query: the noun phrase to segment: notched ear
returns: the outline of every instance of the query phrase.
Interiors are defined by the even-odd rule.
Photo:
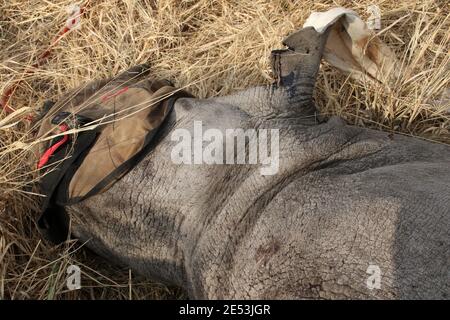
[[[289,49],[277,50],[272,51],[272,67],[278,86],[283,86],[291,89],[296,92],[296,87],[313,87],[314,85],[328,34],[328,32],[318,33],[312,26],[298,31],[288,36],[282,43]]]
[[[286,115],[306,118],[317,119],[318,112],[313,101],[313,95],[316,79],[328,34],[329,32],[319,33],[312,27],[308,27],[289,35],[283,42],[287,49],[272,51],[272,69],[276,78],[276,82],[275,87],[286,93],[286,107],[285,111]]]

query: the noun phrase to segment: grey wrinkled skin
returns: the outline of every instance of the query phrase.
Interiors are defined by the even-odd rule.
[[[307,53],[289,75],[281,79],[278,86],[253,88],[230,96],[203,100],[190,98],[178,99],[154,149],[130,172],[106,192],[68,208],[72,221],[72,233],[94,251],[114,263],[129,267],[141,274],[154,280],[183,287],[191,298],[271,299],[312,298],[340,299],[345,298],[449,298],[450,208],[450,147],[421,140],[347,125],[336,116],[325,122],[319,122],[310,101],[322,49],[319,40],[309,36],[300,46],[292,45],[291,52],[297,53],[307,46]],[[228,128],[279,128],[280,162],[278,174],[262,177],[259,165],[198,165],[174,164],[170,157],[172,149],[178,142],[171,140],[171,132],[180,127],[193,132],[193,120],[203,122],[203,129],[216,128],[224,131]],[[377,265],[381,272],[380,289],[368,289],[368,265]]]

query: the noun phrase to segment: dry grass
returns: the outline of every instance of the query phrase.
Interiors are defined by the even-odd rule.
[[[365,18],[367,5],[377,3],[383,12],[381,38],[395,50],[401,63],[398,67],[402,76],[390,91],[359,84],[328,66],[323,66],[318,81],[316,96],[317,105],[324,114],[338,114],[355,124],[421,137],[443,143],[450,143],[450,116],[443,111],[450,106],[436,103],[450,82],[449,53],[449,7],[446,0],[323,1],[319,4],[312,1],[262,0],[211,1],[143,0],[111,0],[91,1],[79,30],[66,34],[54,49],[48,62],[31,74],[25,72],[64,24],[67,7],[73,0],[38,1],[8,0],[0,3],[0,91],[19,79],[23,80],[11,99],[11,106],[18,110],[11,118],[0,117],[0,299],[42,299],[157,298],[180,297],[181,293],[143,280],[125,270],[115,269],[86,250],[72,243],[56,249],[40,241],[33,221],[36,217],[36,196],[31,193],[32,171],[26,160],[26,145],[30,138],[29,125],[23,122],[10,125],[24,116],[22,112],[39,109],[44,100],[56,98],[66,90],[91,79],[109,76],[138,63],[150,62],[155,73],[171,80],[179,86],[187,86],[192,93],[200,97],[216,96],[271,81],[268,56],[271,49],[279,47],[283,37],[300,27],[312,10],[324,10],[337,5],[348,6]],[[79,264],[83,271],[83,289],[69,292],[65,287],[65,269],[71,263]]]

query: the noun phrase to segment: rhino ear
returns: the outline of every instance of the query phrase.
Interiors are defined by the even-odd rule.
[[[287,49],[279,50],[274,50],[271,55],[272,61],[272,69],[275,75],[278,86],[287,89],[289,96],[294,99],[300,97],[302,101],[307,98],[311,99],[317,74],[319,69],[321,59],[328,34],[329,32],[319,33],[312,27],[307,27],[288,36],[283,42]]]

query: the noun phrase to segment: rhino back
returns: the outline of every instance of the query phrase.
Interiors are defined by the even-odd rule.
[[[192,270],[207,270],[208,277],[203,277],[199,292],[210,297],[255,298],[368,298],[447,298],[449,293],[450,203],[450,149],[446,146],[426,142],[411,138],[347,126],[338,120],[334,120],[322,127],[320,135],[308,134],[291,128],[281,133],[280,160],[280,174],[269,179],[249,174],[246,183],[241,183],[220,209],[214,221],[204,232],[192,256]],[[376,266],[381,272],[381,285],[379,289],[370,289],[367,284],[370,268]],[[301,138],[302,144],[292,143]]]

